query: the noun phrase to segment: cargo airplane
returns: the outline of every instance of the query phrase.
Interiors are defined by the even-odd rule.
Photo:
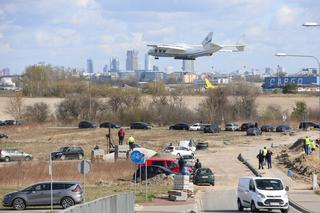
[[[244,51],[245,46],[244,41],[243,35],[236,44],[232,45],[222,45],[216,44],[212,42],[212,37],[213,33],[211,31],[203,41],[201,45],[176,44],[148,44],[147,46],[153,48],[148,51],[148,54],[154,56],[156,60],[160,57],[172,57],[175,59],[190,60],[194,60],[198,57],[206,56],[210,56],[216,52],[239,52]]]

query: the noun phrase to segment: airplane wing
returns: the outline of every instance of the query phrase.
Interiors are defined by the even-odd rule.
[[[155,48],[163,49],[167,49],[167,50],[169,49],[179,51],[186,51],[186,48],[180,46],[168,45],[159,45],[147,44],[147,46]]]

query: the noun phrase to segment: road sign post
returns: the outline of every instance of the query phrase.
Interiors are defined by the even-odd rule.
[[[84,202],[85,202],[85,176],[91,169],[91,164],[90,162],[86,160],[83,160],[79,162],[78,166],[78,170],[80,174],[83,174],[83,186]]]
[[[50,198],[51,210],[53,213],[53,182],[52,184],[53,180],[52,167],[52,154],[50,151],[49,156],[49,167],[50,183]]]
[[[136,164],[134,165],[138,164],[140,168],[140,181],[142,181],[141,176],[141,164],[145,163],[145,155],[137,150],[135,150],[130,153],[130,160]],[[136,173],[136,169],[135,172],[135,193],[136,191],[136,180],[137,176]],[[146,179],[146,198],[147,196],[147,177]],[[147,174],[146,168],[145,171]]]

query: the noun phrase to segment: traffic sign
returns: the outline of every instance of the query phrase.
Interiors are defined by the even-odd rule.
[[[134,152],[133,150],[130,154],[130,157],[131,161],[137,164],[143,164],[145,160],[145,155],[142,153],[136,150]]]
[[[91,164],[90,162],[86,160],[81,160],[83,161],[80,161],[78,165],[78,169],[79,173],[83,174],[87,174],[90,170],[91,168]]]

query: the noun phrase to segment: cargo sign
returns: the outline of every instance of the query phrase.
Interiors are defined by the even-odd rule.
[[[309,76],[305,77],[267,77],[265,78],[264,89],[280,88],[284,86],[289,83],[291,83],[299,85],[308,85],[319,84],[319,76]]]

